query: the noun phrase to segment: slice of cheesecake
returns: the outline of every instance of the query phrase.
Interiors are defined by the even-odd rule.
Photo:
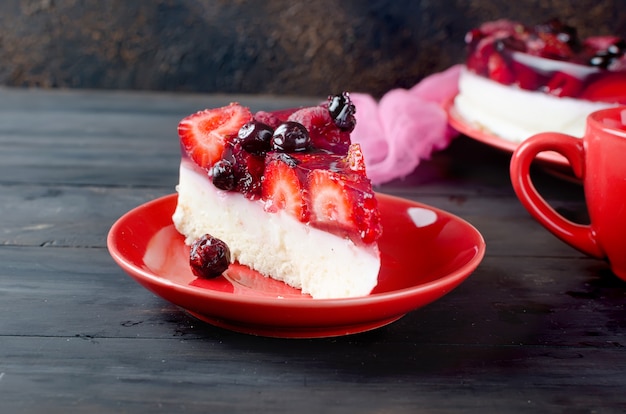
[[[354,126],[354,108],[348,93],[329,97],[328,103],[313,107],[271,113],[265,112],[251,113],[249,109],[236,103],[221,108],[209,109],[192,114],[181,121],[178,128],[182,152],[178,190],[178,203],[172,220],[189,245],[207,233],[225,242],[230,250],[231,260],[247,266],[267,276],[284,282],[315,298],[341,298],[368,295],[376,285],[380,264],[380,256],[377,243],[382,231],[376,198],[366,173],[363,155],[358,144],[350,143],[350,132]]]

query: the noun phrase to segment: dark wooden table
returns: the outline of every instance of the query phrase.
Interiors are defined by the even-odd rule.
[[[264,338],[231,332],[202,323],[139,286],[112,261],[106,248],[105,237],[112,223],[125,212],[147,201],[174,191],[179,160],[176,124],[185,114],[237,100],[256,109],[272,109],[316,102],[312,99],[240,96],[236,97],[119,92],[0,90],[0,412],[272,412],[410,413],[493,412],[605,413],[626,411],[626,284],[611,274],[605,263],[583,256],[548,233],[527,214],[513,193],[508,176],[509,155],[462,136],[406,178],[381,186],[378,191],[417,200],[460,216],[478,228],[487,242],[487,255],[472,276],[450,294],[388,326],[366,333],[336,338],[295,340]],[[538,168],[535,173],[539,188],[560,212],[582,221],[586,216],[581,187]]]

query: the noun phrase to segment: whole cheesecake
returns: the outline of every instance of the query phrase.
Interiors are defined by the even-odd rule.
[[[547,131],[561,132],[580,137],[584,134],[586,116],[596,110],[626,103],[626,42],[617,36],[597,36],[580,39],[575,28],[554,20],[531,27],[507,19],[486,23],[468,33],[465,40],[468,48],[468,55],[459,79],[459,92],[454,102],[455,109],[464,120],[484,130],[507,140],[519,142],[537,133]]]
[[[355,122],[355,109],[347,93],[329,97],[328,102],[318,106],[270,113],[261,111],[254,114],[246,107],[236,103],[220,108],[209,109],[190,115],[181,121],[178,128],[182,152],[176,209],[173,215],[173,221],[178,231],[184,235],[187,244],[192,245],[207,234],[223,242],[229,249],[229,260],[248,266],[264,275],[284,282],[317,299],[355,297],[369,294],[376,285],[380,266],[380,255],[377,243],[382,231],[376,198],[366,174],[363,155],[358,144],[351,144],[350,134]]]

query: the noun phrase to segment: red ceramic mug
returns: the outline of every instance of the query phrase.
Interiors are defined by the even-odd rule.
[[[522,203],[535,219],[560,239],[589,256],[608,260],[614,274],[626,281],[626,107],[615,107],[594,112],[587,117],[586,131],[582,139],[564,134],[551,132],[540,133],[522,142],[514,152],[510,163],[510,175],[515,192]],[[554,151],[566,156],[576,176],[582,180],[590,219],[590,225],[577,224],[566,219],[555,211],[538,192],[532,183],[529,172],[530,164],[539,152]]]

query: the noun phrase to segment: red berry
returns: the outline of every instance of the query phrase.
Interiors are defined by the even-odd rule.
[[[560,60],[569,60],[581,47],[576,28],[563,23],[558,19],[554,18],[542,24],[539,24],[534,27],[534,30],[545,43],[543,54],[542,56]]]
[[[493,53],[489,58],[488,63],[488,67],[489,77],[493,80],[502,84],[509,85],[515,82],[515,75],[509,67],[502,56],[497,53]]]
[[[370,243],[378,239],[382,232],[376,199],[369,188],[369,182],[334,171],[318,169],[310,172],[308,176],[307,187],[310,205],[311,221],[312,225],[352,239],[366,243]]]
[[[262,155],[257,155],[244,150],[241,142],[235,141],[228,145],[224,155],[227,160],[233,165],[234,175],[236,184],[234,189],[250,199],[256,199],[260,196],[265,164],[265,157]]]
[[[608,73],[604,76],[590,83],[582,92],[580,97],[583,99],[613,103],[619,103],[626,106],[626,72],[615,72],[613,73]]]
[[[573,76],[563,72],[556,72],[552,78],[548,82],[545,88],[546,92],[558,97],[577,97],[582,89],[582,85],[581,80]]]
[[[512,69],[515,73],[516,83],[521,89],[530,90],[538,90],[541,84],[541,80],[539,75],[534,68],[528,66],[517,61],[513,60],[511,64]]]
[[[526,29],[519,23],[515,22],[505,19],[498,19],[498,20],[486,22],[482,23],[479,29],[484,35],[489,36],[497,36],[502,37],[501,34],[511,34],[523,32]]]
[[[195,163],[204,168],[209,168],[222,157],[226,143],[236,136],[241,126],[252,119],[252,115],[248,109],[236,103],[232,103],[227,106],[219,108],[201,111],[184,118],[179,124],[178,131],[181,143],[188,154]]]
[[[303,125],[309,132],[313,147],[324,150],[327,150],[337,154],[345,154],[350,144],[350,133],[347,131],[343,131],[336,125],[331,116],[328,109],[321,106],[302,108],[290,115],[289,120],[297,122]]]
[[[276,113],[263,111],[259,111],[254,114],[254,121],[267,125],[274,129],[288,118],[284,116],[284,119]]]
[[[488,76],[489,74],[488,64],[490,56],[496,53],[494,45],[494,38],[490,37],[484,37],[477,41],[475,48],[472,46],[466,62],[468,68],[480,75],[484,76]]]
[[[219,276],[229,267],[230,261],[230,251],[225,242],[208,234],[205,234],[193,243],[190,250],[190,265],[193,273],[197,276],[203,278],[213,278]]]
[[[265,207],[267,211],[274,212],[283,210],[301,222],[307,221],[307,211],[303,197],[303,189],[296,170],[297,161],[289,155],[284,153],[273,153],[268,155],[266,159],[265,174],[262,186],[262,196],[265,201]]]
[[[573,57],[574,53],[570,47],[567,43],[563,42],[558,38],[556,34],[548,33],[539,33],[539,37],[543,42],[543,47],[537,51],[538,55],[549,59],[562,60],[569,60]]]
[[[352,202],[349,198],[348,191],[343,182],[340,174],[327,170],[317,169],[310,173],[308,181],[308,188],[311,204],[312,221],[320,225],[325,225],[336,226],[348,229],[355,227],[353,215]]]

